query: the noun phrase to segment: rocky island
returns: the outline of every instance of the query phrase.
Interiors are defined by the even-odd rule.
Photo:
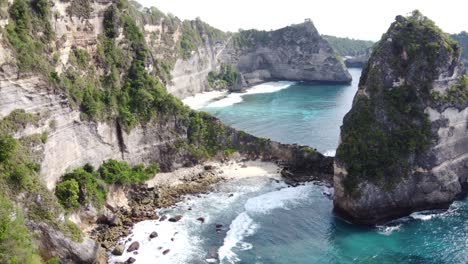
[[[363,72],[351,111],[345,117],[341,132],[341,140],[335,160],[334,183],[335,192],[334,203],[336,212],[358,223],[369,224],[380,223],[406,215],[416,211],[439,208],[446,208],[456,199],[467,194],[468,182],[468,130],[467,122],[468,106],[468,77],[464,74],[460,46],[429,19],[416,11],[409,17],[398,16],[395,21],[376,46]]]

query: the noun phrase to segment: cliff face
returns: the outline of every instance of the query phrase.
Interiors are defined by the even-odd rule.
[[[412,16],[406,18],[399,16],[376,46],[370,59],[363,72],[351,111],[345,117],[341,132],[341,142],[337,151],[334,180],[335,192],[334,204],[337,212],[355,222],[367,224],[373,224],[400,217],[419,210],[439,208],[446,208],[453,200],[467,192],[468,180],[468,127],[468,78],[462,75],[462,65],[460,61],[461,48],[428,19],[415,10]]]
[[[350,82],[351,78],[344,65],[329,44],[321,37],[311,21],[307,21],[301,24],[289,26],[281,29],[269,32],[249,31],[243,31],[234,36],[231,46],[224,51],[224,58],[234,64],[242,74],[246,85],[253,85],[257,83],[274,80],[312,81],[333,82]]]
[[[172,82],[180,88],[170,91],[182,97],[205,89],[206,77],[211,70],[219,66],[217,58],[230,38],[200,21],[186,22],[158,13],[156,9],[144,10],[126,5],[126,1],[101,0],[97,1],[40,1],[45,5],[39,8],[28,1],[0,2],[1,27],[0,64],[0,136],[11,135],[36,154],[28,165],[37,186],[32,190],[26,185],[14,190],[1,180],[0,185],[12,189],[7,198],[22,206],[25,212],[28,227],[37,233],[37,243],[43,258],[58,257],[68,263],[93,263],[101,249],[93,240],[85,238],[83,242],[72,241],[58,226],[69,225],[52,192],[61,175],[87,163],[96,167],[109,159],[123,160],[133,164],[158,162],[163,172],[196,164],[230,147],[250,157],[283,162],[289,169],[288,176],[294,177],[294,173],[311,174],[331,174],[331,160],[307,147],[281,144],[249,135],[226,126],[214,117],[191,111],[164,89],[170,82],[169,75],[173,66],[174,78]],[[4,127],[2,122],[17,109],[23,109],[22,119],[10,118]],[[1,171],[2,180],[10,176]],[[29,125],[27,119],[37,120]],[[13,127],[14,132],[4,132]]]
[[[178,59],[172,72],[173,78],[168,91],[181,98],[204,91],[210,90],[207,80],[209,72],[216,71],[224,64],[233,65],[240,73],[239,82],[232,86],[230,90],[237,90],[263,82],[278,80],[307,81],[346,83],[351,82],[351,77],[343,63],[328,43],[320,35],[310,20],[300,24],[290,26],[270,32],[250,30],[227,34],[216,42],[206,34],[202,45],[197,48],[189,59]]]

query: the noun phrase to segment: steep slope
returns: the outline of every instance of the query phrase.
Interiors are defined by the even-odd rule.
[[[367,224],[378,223],[405,215],[418,210],[438,208],[446,208],[453,200],[467,192],[468,160],[468,78],[462,75],[462,65],[460,59],[461,48],[448,35],[444,33],[430,20],[422,15],[417,10],[409,17],[398,16],[377,45],[363,72],[351,111],[345,117],[341,132],[341,142],[337,150],[334,181],[335,191],[334,205],[337,212],[355,222]]]
[[[236,150],[248,156],[283,162],[293,172],[325,174],[331,172],[331,160],[310,148],[293,145],[286,145],[254,137],[226,126],[208,114],[191,111],[165,89],[171,69],[177,59],[193,57],[201,40],[191,33],[195,26],[211,31],[211,39],[215,38],[216,31],[199,21],[182,24],[178,19],[161,15],[154,10],[139,10],[126,1],[100,0],[56,1],[40,0],[0,1],[1,31],[0,68],[0,217],[8,230],[20,230],[27,235],[6,240],[1,232],[0,245],[9,244],[8,254],[0,254],[0,262],[12,263],[17,255],[15,251],[30,251],[28,256],[15,260],[20,263],[41,263],[26,261],[39,253],[44,261],[58,257],[63,263],[94,263],[103,251],[100,245],[82,235],[80,230],[72,222],[71,212],[64,209],[52,192],[61,176],[88,163],[95,167],[110,159],[124,161],[132,166],[158,163],[161,170],[166,171],[199,163],[228,151]],[[82,196],[92,195],[85,185],[72,181],[61,190],[76,201]],[[80,213],[91,214],[95,220],[107,209],[95,207],[82,198]],[[105,182],[98,182],[94,179],[89,182],[96,188],[108,188]],[[152,23],[139,28],[138,23]],[[164,41],[153,36],[168,37]],[[193,36],[183,38],[184,33]],[[160,43],[151,47],[148,43]]]

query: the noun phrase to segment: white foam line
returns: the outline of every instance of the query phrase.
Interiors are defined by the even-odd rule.
[[[207,105],[207,107],[224,107],[239,103],[243,101],[243,96],[252,94],[273,93],[287,88],[296,83],[295,82],[285,81],[279,81],[277,82],[269,82],[254,86],[248,89],[247,89],[245,93],[230,93],[227,97],[220,100]]]
[[[295,82],[285,81],[279,81],[277,82],[270,82],[254,86],[248,89],[243,93],[229,93],[226,91],[216,91],[206,92],[200,93],[182,100],[186,105],[193,109],[197,110],[206,107],[216,108],[229,106],[235,104],[239,103],[243,101],[243,96],[251,94],[272,93],[285,89],[296,83]]]
[[[235,248],[238,250],[249,250],[254,246],[243,241],[245,238],[254,234],[257,228],[257,226],[250,215],[261,214],[266,214],[270,212],[274,209],[280,208],[288,210],[306,200],[310,199],[310,196],[314,188],[312,184],[290,188],[285,188],[275,191],[270,192],[248,199],[244,206],[245,207],[245,211],[237,216],[232,222],[225,238],[223,246],[219,248],[218,253],[219,258],[222,264],[225,260],[230,263],[235,263],[240,261],[240,260],[233,250]]]
[[[193,96],[183,99],[182,102],[191,108],[196,110],[204,107],[210,103],[211,102],[224,97],[229,93],[226,91],[212,91],[210,92],[206,92],[197,94]]]

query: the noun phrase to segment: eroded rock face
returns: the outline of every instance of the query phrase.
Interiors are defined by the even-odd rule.
[[[460,49],[457,44],[425,17],[415,11],[412,16],[406,18],[399,16],[377,45],[363,73],[351,110],[345,117],[341,132],[341,142],[336,155],[334,182],[335,189],[334,206],[338,213],[357,223],[370,224],[378,223],[403,216],[415,211],[447,207],[455,199],[467,192],[468,158],[468,132],[467,128],[468,94],[468,79],[462,76],[462,65],[460,61]]]
[[[53,257],[58,257],[66,263],[105,263],[97,257],[103,254],[103,249],[94,241],[88,238],[84,238],[82,242],[76,242],[65,236],[59,231],[52,227],[51,227],[44,223],[30,223],[29,225],[37,232],[38,246],[44,257],[52,258]]]
[[[172,72],[173,78],[168,90],[177,97],[182,99],[193,94],[210,90],[207,79],[209,71],[217,71],[222,64],[230,64],[235,66],[239,71],[241,75],[237,84],[229,89],[238,91],[246,87],[265,82],[279,80],[302,81],[315,81],[341,83],[347,83],[351,81],[351,77],[343,63],[328,43],[320,35],[310,20],[303,23],[268,32],[252,30],[227,35],[224,40],[215,42],[206,37],[204,44],[188,59],[178,59]]]
[[[249,36],[242,36],[246,34],[241,31],[240,36],[249,38],[251,42],[245,46],[241,46],[237,51],[227,50],[226,52],[236,53],[233,59],[237,63],[234,63],[242,74],[248,86],[267,81],[276,80],[307,81],[338,82],[346,83],[351,81],[351,77],[344,65],[328,43],[321,37],[311,21],[307,21],[301,24],[294,25],[270,32],[267,32],[255,37]]]

